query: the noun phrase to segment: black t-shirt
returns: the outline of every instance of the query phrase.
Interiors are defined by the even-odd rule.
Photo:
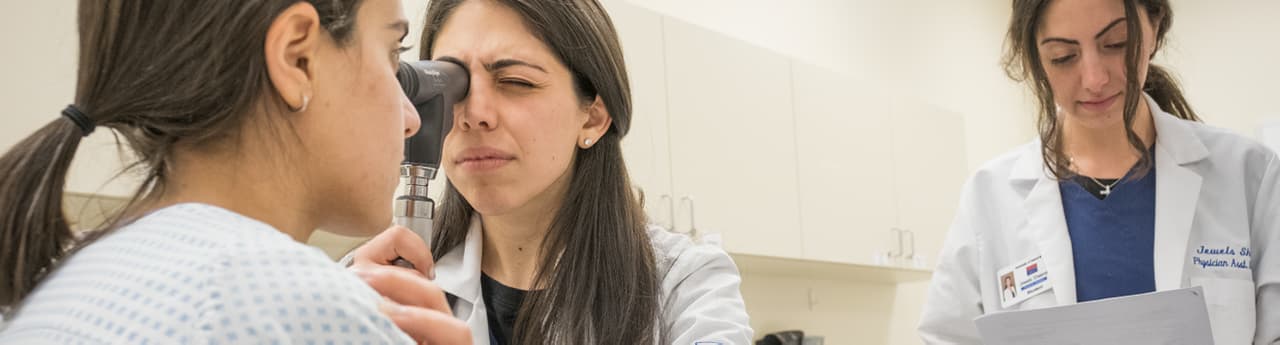
[[[496,341],[493,345],[504,345],[513,343],[512,335],[517,318],[519,309],[525,297],[527,291],[506,286],[482,273],[481,282],[483,299],[485,303],[491,340]]]
[[[1120,179],[1097,179],[1097,183],[1088,177],[1078,175],[1073,178],[1074,182],[1081,185],[1083,188],[1095,197],[1101,200],[1105,199],[1107,195],[1103,195],[1102,193],[1106,187],[1098,184],[1100,183],[1104,185],[1112,185],[1112,192],[1120,185],[1116,182]]]
[[[1112,191],[1129,182],[1122,182],[1116,183],[1122,179],[1096,179],[1096,182],[1088,176],[1080,175],[1076,175],[1070,179],[1079,184],[1087,191],[1095,197],[1102,201],[1108,196],[1101,193],[1106,189],[1103,185],[1110,185]],[[1148,149],[1150,155],[1153,163],[1152,169],[1154,169],[1155,145],[1151,145]],[[1125,178],[1127,178],[1133,174],[1132,168],[1126,173]]]

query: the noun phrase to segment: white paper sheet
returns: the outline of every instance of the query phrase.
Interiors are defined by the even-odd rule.
[[[1004,312],[985,315],[975,320],[984,344],[994,345],[1107,344],[1182,344],[1193,345],[1214,344],[1207,310],[1201,287],[1183,289],[1149,293],[1088,302],[1071,305],[1023,311]]]

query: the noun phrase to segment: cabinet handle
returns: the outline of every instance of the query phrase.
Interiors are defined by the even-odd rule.
[[[681,204],[682,206],[687,202],[689,206],[689,228],[688,235],[692,238],[697,239],[697,234],[694,199],[686,195],[681,198]]]
[[[909,235],[910,242],[910,246],[909,246],[911,250],[910,254],[906,254],[905,258],[909,260],[913,259],[916,251],[915,248],[915,240],[914,231],[910,230],[903,230],[903,234]]]
[[[889,230],[896,235],[897,243],[897,249],[896,254],[892,250],[887,254],[891,258],[901,257],[904,255],[903,244],[903,234],[905,230],[898,228],[894,227]]]

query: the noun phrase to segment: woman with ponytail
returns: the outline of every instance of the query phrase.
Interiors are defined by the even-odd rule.
[[[470,334],[463,323],[451,318],[443,298],[386,299],[316,249],[302,245],[317,227],[350,235],[372,236],[387,227],[404,137],[417,131],[419,123],[395,77],[401,41],[409,29],[399,0],[84,0],[79,2],[79,64],[75,99],[57,118],[0,156],[0,307],[6,323],[0,326],[0,344],[88,343],[139,344],[232,343],[397,343],[470,344]],[[125,210],[102,228],[80,236],[71,231],[62,206],[63,185],[81,138],[95,131],[109,131],[124,140],[147,175]],[[423,277],[413,282],[426,289],[435,285]]]
[[[1195,286],[1203,287],[1215,344],[1273,344],[1280,341],[1280,161],[1275,153],[1256,142],[1202,123],[1170,73],[1153,62],[1171,26],[1173,15],[1168,0],[1014,0],[1004,63],[1009,76],[1028,85],[1039,100],[1038,139],[986,164],[968,181],[931,284],[920,328],[925,343],[980,344],[973,319],[984,314],[1031,309]],[[1001,277],[1013,273],[1017,297],[1001,299]]]

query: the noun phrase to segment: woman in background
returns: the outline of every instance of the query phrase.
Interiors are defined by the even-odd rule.
[[[984,165],[968,182],[933,278],[920,328],[926,343],[980,344],[973,318],[993,312],[1033,309],[1194,286],[1203,286],[1215,344],[1272,344],[1280,341],[1280,251],[1280,190],[1280,161],[1275,153],[1260,144],[1224,130],[1203,125],[1169,73],[1152,63],[1174,19],[1168,0],[1014,0],[1007,40],[1006,68],[1011,76],[1028,84],[1039,98],[1039,139]],[[1001,300],[1000,276],[1015,271],[1030,278],[1015,281],[1017,298]],[[1236,262],[1230,266],[1203,263]]]

